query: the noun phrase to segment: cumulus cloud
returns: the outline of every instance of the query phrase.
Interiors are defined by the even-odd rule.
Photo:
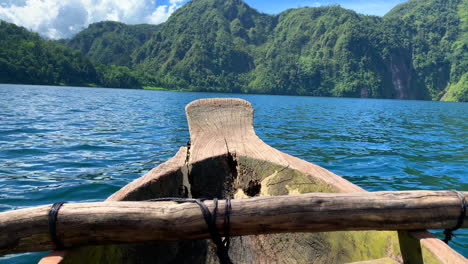
[[[23,26],[44,36],[52,39],[67,38],[72,36],[88,26],[89,24],[101,21],[109,20],[132,24],[146,23],[155,24],[161,23],[167,20],[170,15],[185,1],[183,0],[170,0],[163,3],[156,2],[156,0],[46,0],[35,0],[11,1],[7,0],[0,4],[0,19],[14,23]]]

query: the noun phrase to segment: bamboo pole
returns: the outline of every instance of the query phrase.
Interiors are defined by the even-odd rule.
[[[231,223],[231,236],[277,233],[341,231],[350,230],[408,230],[452,228],[456,225],[461,213],[461,200],[454,191],[401,191],[397,192],[352,193],[311,193],[299,195],[258,197],[248,199],[232,200]],[[119,243],[131,243],[160,240],[164,241],[208,238],[209,234],[199,206],[193,203],[159,202],[99,202],[95,203],[74,203],[64,204],[58,213],[57,228],[57,235],[66,247]],[[48,232],[48,214],[51,206],[47,205],[0,213],[0,255],[21,252],[43,251],[53,249],[54,245]],[[225,201],[220,200],[216,226],[222,232]],[[204,201],[209,209],[213,211],[213,201]],[[462,226],[468,228],[468,220]],[[465,197],[468,192],[462,192]]]

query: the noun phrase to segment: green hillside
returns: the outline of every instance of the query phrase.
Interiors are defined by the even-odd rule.
[[[255,60],[259,58],[258,47],[265,43],[276,22],[276,18],[259,13],[240,0],[215,1],[211,0],[196,0],[188,3],[173,14],[159,29],[151,39],[136,51],[134,63],[136,69],[144,74],[146,80],[161,87],[230,92],[238,92],[246,85],[246,81],[256,64]]]
[[[451,98],[466,101],[468,96],[468,83],[466,82],[468,76],[462,77],[468,73],[468,0],[432,0],[428,1],[418,0],[411,0],[406,3],[398,5],[384,17],[384,19],[405,25],[407,32],[410,33],[404,41],[408,42],[408,48],[411,52],[412,65],[417,74],[416,78],[420,79],[428,91],[432,99],[437,100],[444,96],[445,99]]]
[[[158,27],[157,25],[128,25],[117,22],[107,21],[92,24],[85,30],[79,33],[71,39],[64,42],[68,47],[78,50],[87,55],[98,63],[105,64],[111,64],[123,66],[131,66],[131,55],[133,51],[145,43],[151,36]]]
[[[338,6],[292,9],[282,13],[278,17],[278,22],[272,34],[273,38],[259,50],[262,55],[262,63],[258,64],[253,72],[249,88],[255,91],[269,90],[273,93],[279,93],[324,96],[368,97],[383,98],[418,98],[409,91],[405,94],[399,94],[393,89],[389,67],[382,50],[377,47],[381,37],[374,28],[380,26],[381,20],[377,17],[359,15],[352,11],[344,9]],[[400,53],[396,50],[395,57]]]
[[[55,41],[48,41],[43,39],[36,33],[30,32],[24,28],[0,20],[0,83],[42,84],[47,85],[68,85],[136,88],[141,87],[141,85],[131,70],[124,66],[102,65],[93,62],[86,56],[80,52],[67,47],[60,43]]]
[[[46,84],[88,85],[97,82],[98,75],[94,66],[87,57],[83,56],[80,52],[75,51],[57,43],[41,39],[39,35],[28,31],[24,28],[0,20],[0,83]]]

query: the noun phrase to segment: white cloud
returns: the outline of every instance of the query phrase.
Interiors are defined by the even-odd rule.
[[[185,1],[183,0],[170,0],[164,5],[160,5],[154,0],[44,0],[27,0],[15,2],[7,1],[0,4],[0,19],[8,21],[25,27],[42,35],[52,39],[67,38],[72,36],[92,23],[107,20],[118,21],[130,24],[148,23],[153,24],[157,24],[166,21],[171,14]]]

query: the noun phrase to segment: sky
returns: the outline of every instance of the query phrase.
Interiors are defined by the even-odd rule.
[[[32,31],[37,32],[46,38],[53,39],[69,38],[93,23],[106,20],[118,21],[129,24],[158,24],[166,21],[174,11],[189,0],[0,0],[0,19],[22,26]],[[361,14],[382,16],[395,6],[406,0],[243,0],[248,4],[259,11],[265,13],[276,14],[289,8],[295,8],[308,6],[313,7],[336,4],[348,9],[352,9]]]
[[[405,2],[407,0],[243,0],[251,6],[262,12],[272,14],[276,14],[289,8],[307,7],[316,7],[320,6],[333,5],[337,4],[344,8],[354,10],[359,13],[369,15],[383,16],[394,7],[398,4]]]

